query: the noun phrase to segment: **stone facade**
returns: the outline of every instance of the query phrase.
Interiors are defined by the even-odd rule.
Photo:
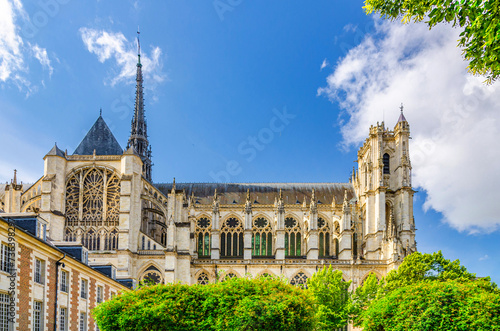
[[[331,265],[343,271],[345,278],[353,280],[354,287],[359,285],[369,273],[374,273],[380,278],[399,265],[405,256],[416,250],[409,145],[409,125],[402,113],[393,130],[387,129],[383,123],[370,128],[368,137],[358,153],[357,167],[347,183],[257,183],[235,184],[177,183],[152,183],[151,151],[147,137],[142,96],[142,65],[137,64],[137,87],[135,113],[126,150],[122,150],[101,116],[97,120],[74,154],[69,154],[54,146],[44,158],[44,175],[30,187],[17,183],[16,174],[0,198],[5,212],[35,212],[48,222],[48,236],[56,243],[81,243],[89,249],[91,264],[112,263],[117,269],[117,278],[141,280],[147,278],[157,282],[207,283],[225,277],[268,274],[282,275],[294,283],[302,283],[321,267]]]

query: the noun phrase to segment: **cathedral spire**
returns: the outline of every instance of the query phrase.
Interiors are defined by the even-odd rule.
[[[140,47],[140,32],[137,30],[137,37],[138,57],[136,79],[136,95],[134,111],[131,127],[131,134],[128,141],[127,149],[132,146],[140,157],[143,163],[143,175],[147,180],[152,181],[152,175],[151,148],[149,144],[147,132],[147,125],[145,117],[143,90],[143,84],[142,65],[140,59],[141,54]]]

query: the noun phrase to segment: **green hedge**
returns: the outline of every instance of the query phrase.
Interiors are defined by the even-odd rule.
[[[288,284],[283,280],[275,278],[264,277],[255,279],[232,279],[214,284],[204,285],[184,285],[180,284],[158,285],[140,288],[134,291],[125,292],[111,300],[101,304],[93,310],[93,316],[102,331],[133,330],[167,330],[171,331],[182,330],[204,331],[215,330],[297,330],[304,331],[313,329],[314,319],[313,300],[308,292]]]
[[[500,330],[500,293],[492,287],[489,281],[480,280],[464,282],[463,280],[449,280],[447,281],[423,281],[394,290],[384,297],[374,301],[368,308],[365,313],[363,326],[365,331],[392,330],[459,330],[468,331],[472,330],[479,331]]]

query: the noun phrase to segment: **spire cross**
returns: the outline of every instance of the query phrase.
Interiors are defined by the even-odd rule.
[[[401,113],[403,113],[403,108],[404,110],[403,104],[402,102],[400,107]]]

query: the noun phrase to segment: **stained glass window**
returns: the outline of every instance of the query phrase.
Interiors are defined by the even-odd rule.
[[[232,217],[226,220],[222,225],[221,230],[221,257],[243,257],[243,225],[241,221],[236,218]]]
[[[273,239],[271,226],[269,221],[262,217],[258,217],[253,222],[252,237],[252,256],[273,256]]]
[[[301,247],[302,241],[301,230],[299,224],[297,220],[291,217],[287,217],[285,220],[285,256],[301,256],[301,251],[302,253]]]

